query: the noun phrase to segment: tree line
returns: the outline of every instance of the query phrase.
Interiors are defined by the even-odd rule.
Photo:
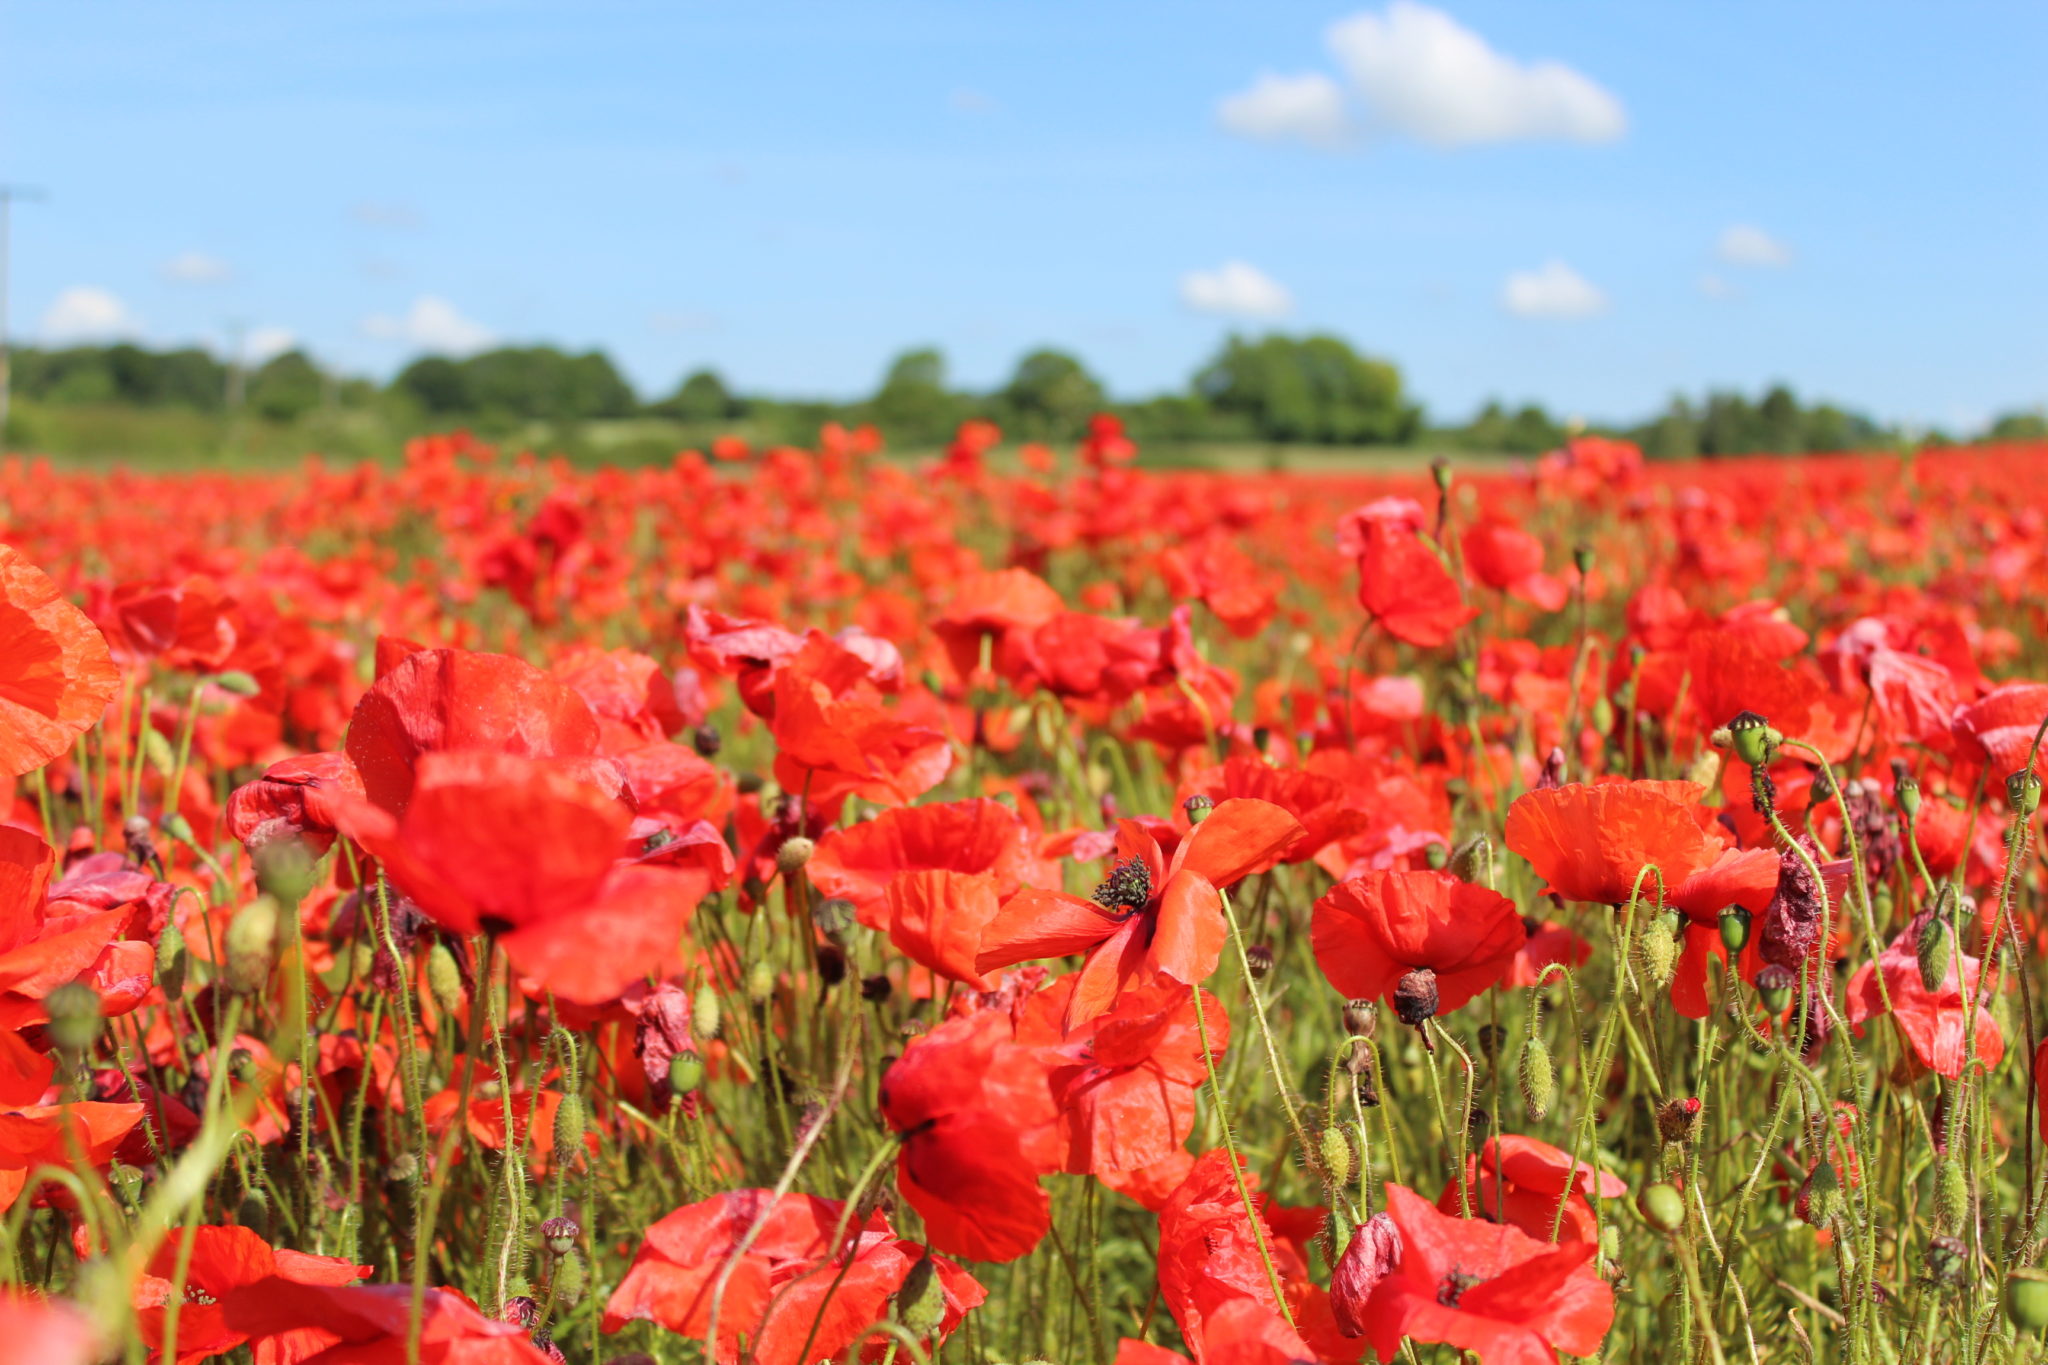
[[[890,362],[873,394],[851,402],[793,400],[738,392],[712,369],[694,371],[657,399],[642,398],[603,351],[570,352],[544,345],[499,348],[460,358],[426,355],[382,384],[325,370],[303,351],[289,350],[245,371],[200,348],[153,350],[132,344],[14,351],[13,391],[25,404],[61,408],[104,407],[243,414],[285,426],[324,412],[376,412],[396,427],[467,425],[486,431],[510,431],[527,424],[580,424],[638,418],[665,419],[694,433],[743,426],[761,440],[805,441],[826,421],[876,424],[897,449],[941,445],[965,419],[987,418],[1021,440],[1072,440],[1096,411],[1116,411],[1140,444],[1222,442],[1356,446],[1411,446],[1531,454],[1555,447],[1566,436],[1564,421],[1538,404],[1488,402],[1466,421],[1430,424],[1393,362],[1361,353],[1337,335],[1229,337],[1181,391],[1117,402],[1077,356],[1050,347],[1025,354],[1002,385],[980,392],[955,385],[941,350],[909,349]],[[1753,399],[1732,390],[1672,398],[1663,411],[1636,425],[1599,428],[1635,439],[1656,458],[1867,448],[1906,439],[1947,440],[1949,433],[1904,433],[1830,402],[1804,403],[1782,383]],[[2040,411],[2009,413],[1985,429],[1957,436],[2009,439],[2048,437],[2048,423]],[[31,431],[9,432],[20,444],[33,440]]]

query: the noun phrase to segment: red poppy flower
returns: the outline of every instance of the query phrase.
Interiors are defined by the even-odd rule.
[[[1472,1216],[1512,1225],[1538,1241],[1549,1242],[1556,1224],[1560,1240],[1597,1240],[1598,1224],[1589,1200],[1596,1191],[1604,1200],[1625,1197],[1629,1187],[1618,1177],[1583,1160],[1574,1164],[1571,1154],[1532,1137],[1505,1135],[1486,1140],[1479,1153],[1468,1161],[1465,1183]],[[1459,1181],[1448,1184],[1436,1207],[1446,1214],[1462,1214]],[[1557,1218],[1561,1204],[1565,1216]]]
[[[271,1277],[299,1284],[339,1286],[372,1273],[372,1267],[355,1265],[345,1260],[273,1248],[253,1231],[235,1226],[203,1226],[190,1230],[191,1250],[186,1267],[184,1299],[178,1319],[177,1362],[184,1365],[233,1350],[249,1340],[249,1334],[227,1326],[223,1302],[235,1291]],[[138,1334],[153,1353],[162,1350],[167,1304],[186,1235],[185,1229],[173,1229],[132,1289]],[[308,1359],[327,1343],[310,1334],[296,1342],[272,1340],[261,1358],[269,1365],[288,1365]]]
[[[368,800],[394,814],[402,814],[412,794],[417,764],[423,754],[472,749],[538,758],[591,759],[598,753],[600,730],[589,708],[575,692],[531,665],[511,656],[432,648],[407,656],[363,695],[348,729],[346,752],[357,768]],[[590,765],[594,775],[609,774],[611,792],[617,790],[617,773],[608,763]]]
[[[1118,995],[1112,1009],[1064,1032],[1060,1024],[1078,977],[1069,974],[1029,997],[1018,1025],[1017,1040],[1044,1045],[1066,1171],[1084,1174],[1134,1172],[1169,1159],[1193,1132],[1196,1093],[1208,1074],[1189,989],[1165,978],[1129,988]],[[1229,1019],[1218,1000],[1204,991],[1204,1016],[1211,1052],[1220,1059],[1229,1042]]]
[[[1348,998],[1390,998],[1403,977],[1419,968],[1434,972],[1438,1013],[1454,1010],[1499,981],[1529,938],[1513,902],[1484,887],[1468,884],[1443,871],[1413,872],[1370,872],[1339,884],[1314,904],[1311,937],[1316,960],[1329,983]]]
[[[597,720],[601,733],[600,750],[608,754],[666,739],[680,732],[687,722],[679,704],[673,682],[652,657],[629,650],[580,649],[555,664],[552,674],[582,698]]]
[[[1456,580],[1416,525],[1400,518],[1375,517],[1359,524],[1359,601],[1366,611],[1395,638],[1420,647],[1439,647],[1454,638],[1457,631],[1477,615],[1476,609],[1466,605]]]
[[[44,1164],[72,1167],[75,1152],[83,1153],[87,1164],[102,1168],[112,1161],[129,1133],[144,1119],[144,1105],[137,1103],[84,1102],[48,1105],[38,1103],[48,1090],[54,1071],[54,1059],[31,1050],[18,1034],[0,1030],[0,1212],[11,1207],[23,1191],[30,1173]]]
[[[0,1288],[0,1337],[17,1360],[43,1365],[93,1365],[104,1358],[100,1350],[98,1334],[84,1314],[65,1301],[47,1299],[17,1288]]]
[[[1445,1216],[1412,1190],[1389,1184],[1386,1210],[1399,1231],[1400,1259],[1394,1271],[1379,1280],[1360,1315],[1369,1342],[1382,1361],[1394,1359],[1403,1340],[1448,1344],[1475,1353],[1483,1365],[1549,1365],[1558,1351],[1581,1356],[1597,1354],[1614,1316],[1613,1290],[1590,1266],[1598,1248],[1593,1242],[1570,1242],[1552,1247],[1509,1225]]]
[[[40,1002],[58,987],[87,977],[137,916],[131,900],[96,897],[85,887],[77,887],[81,900],[52,903],[47,899],[55,854],[40,838],[16,826],[0,824],[0,1031],[20,1028],[45,1018]],[[139,876],[145,888],[151,883],[146,876]],[[152,926],[160,931],[162,920],[157,919]],[[167,916],[168,900],[160,902]]]
[[[884,810],[870,820],[828,831],[819,839],[806,873],[822,895],[850,900],[861,923],[877,929],[888,928],[888,887],[899,875],[919,870],[991,875],[999,895],[1014,893],[1025,878],[1042,872],[1031,850],[1029,831],[1014,810],[995,800],[981,798]]]
[[[220,669],[235,650],[238,640],[236,604],[213,579],[194,575],[178,581],[128,583],[115,589],[109,603],[122,645],[132,657],[161,660],[168,668],[206,671]]]
[[[1186,826],[1185,801],[1195,794],[1205,795],[1218,804],[1232,798],[1254,798],[1276,805],[1294,817],[1302,826],[1303,834],[1278,857],[1280,862],[1299,863],[1315,857],[1324,848],[1373,826],[1374,815],[1355,801],[1345,783],[1330,775],[1304,769],[1279,767],[1255,757],[1236,756],[1184,779],[1176,794],[1176,825]]]
[[[1995,778],[2025,767],[2035,734],[2048,714],[2048,684],[2021,681],[2003,684],[1955,713],[1952,729],[1964,755],[1990,764]],[[2037,770],[2042,766],[2042,756],[2036,756]],[[2044,745],[2043,755],[2048,755],[2048,745]]]
[[[99,721],[120,680],[102,633],[84,613],[64,599],[51,579],[11,547],[0,543],[0,776],[12,777],[34,771],[69,750],[75,738]]]
[[[1030,1253],[1051,1227],[1050,1202],[1038,1179],[1044,1166],[1027,1155],[1027,1144],[1054,1118],[1049,1083],[1036,1049],[1013,1043],[1007,1013],[991,1010],[956,1019],[914,1039],[881,1079],[881,1104],[884,1117],[899,1136],[898,1186],[923,1219],[932,1248],[973,1260],[1009,1261]]]
[[[275,1275],[234,1289],[221,1306],[226,1327],[254,1343],[261,1360],[269,1343],[287,1343],[300,1360],[369,1365],[406,1365],[410,1357],[413,1290],[406,1284],[344,1286],[303,1283]],[[418,1332],[418,1360],[424,1365],[550,1365],[551,1360],[517,1323],[488,1319],[461,1292],[446,1288],[427,1289]]]
[[[705,875],[662,867],[617,865],[631,818],[625,807],[586,781],[584,765],[476,750],[426,754],[418,759],[408,806],[400,818],[364,801],[342,804],[342,828],[381,861],[392,880],[442,926],[458,933],[496,932],[513,964],[525,975],[568,1000],[589,1004],[614,998],[629,982],[660,967],[678,952],[690,915],[708,885]]]
[[[1639,781],[1622,783],[1574,784],[1526,792],[1511,805],[1504,834],[1508,847],[1529,861],[1553,892],[1565,899],[1618,906],[1628,902],[1645,867],[1657,868],[1641,889],[1646,897],[1655,899],[1658,873],[1667,892],[1717,858],[1726,841],[1709,836],[1692,810],[1702,790],[1691,783]]]
[[[1917,941],[1932,912],[1922,911],[1886,946],[1875,965],[1866,963],[1853,974],[1847,986],[1846,999],[1849,1020],[1857,1025],[1884,1014],[1887,994],[1892,1017],[1920,1065],[1951,1079],[1960,1077],[1969,1045],[1967,997],[1978,993],[1981,961],[1954,947],[1946,976],[1936,990],[1927,990],[1919,965]],[[1998,1023],[1981,1004],[1975,1011],[1975,1052],[1977,1062],[1988,1069],[1997,1067],[2006,1047]],[[1883,993],[1879,991],[1876,972],[1883,972]]]
[[[984,640],[999,642],[1008,632],[1036,630],[1064,608],[1059,593],[1034,574],[1018,567],[974,575],[955,585],[947,608],[931,620],[931,630],[945,644],[957,673],[962,679],[971,678],[980,666]]]
[[[890,1298],[926,1251],[919,1244],[897,1237],[879,1212],[857,1226],[841,1201],[790,1193],[777,1200],[765,1189],[728,1191],[671,1212],[648,1228],[630,1268],[605,1306],[601,1330],[615,1333],[632,1321],[653,1321],[669,1331],[701,1340],[710,1327],[713,1288],[742,1236],[766,1213],[762,1231],[734,1265],[720,1304],[716,1359],[725,1365],[739,1360],[743,1337],[749,1357],[766,1365],[793,1365],[839,1357],[869,1325],[887,1316]],[[950,1260],[936,1256],[933,1263],[946,1307],[935,1339],[942,1342],[986,1294],[980,1283]],[[831,1238],[845,1217],[844,1239],[835,1245]]]
[[[805,793],[811,802],[832,807],[849,794],[883,805],[904,805],[937,785],[952,767],[953,752],[942,732],[903,719],[882,705],[863,683],[866,666],[855,659],[860,670],[851,677],[807,671],[790,663],[776,674],[772,728],[777,743],[776,776],[787,791]]]
[[[334,798],[365,798],[362,778],[345,753],[320,753],[290,757],[271,765],[260,777],[235,789],[225,809],[228,832],[253,852],[278,838],[294,837],[303,842],[309,855],[318,859],[331,848],[336,831]]]
[[[1565,581],[1543,572],[1545,554],[1542,541],[1504,520],[1489,518],[1468,528],[1461,541],[1465,565],[1478,581],[1546,611],[1560,610],[1570,595]]]
[[[1301,826],[1281,808],[1260,800],[1236,799],[1220,803],[1165,860],[1154,837],[1128,819],[1119,826],[1116,867],[1089,901],[1060,891],[1026,888],[1010,899],[986,931],[977,965],[982,972],[1030,959],[1088,953],[1067,1012],[1070,1026],[1105,1011],[1124,982],[1159,971],[1184,984],[1197,984],[1215,970],[1227,933],[1219,892],[1255,868],[1266,864],[1301,837]]]

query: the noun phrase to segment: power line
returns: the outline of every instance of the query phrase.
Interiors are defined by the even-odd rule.
[[[11,225],[11,209],[14,201],[33,202],[46,198],[41,190],[33,187],[0,183],[0,453],[4,453],[8,419],[11,403],[11,369],[8,318],[9,241]]]

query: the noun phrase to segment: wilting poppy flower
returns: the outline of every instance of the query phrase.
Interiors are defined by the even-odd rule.
[[[924,1219],[930,1244],[937,1250],[975,1260],[1008,1261],[1030,1253],[1051,1227],[1050,1200],[1039,1182],[1040,1164],[1026,1156],[1026,1142],[1053,1120],[1049,1082],[1036,1050],[1013,1042],[1007,1016],[992,1010],[954,1020],[912,1040],[881,1080],[882,1114],[899,1137],[898,1182],[903,1195]]]
[[[228,1327],[222,1303],[235,1291],[271,1277],[299,1284],[339,1286],[372,1273],[372,1266],[357,1266],[345,1260],[273,1248],[253,1231],[237,1226],[202,1226],[190,1230],[191,1250],[186,1266],[184,1298],[178,1319],[177,1360],[182,1365],[225,1353],[249,1340],[249,1334]],[[153,1352],[162,1349],[168,1300],[187,1232],[175,1228],[153,1257],[132,1291],[139,1336]],[[326,1343],[304,1340],[300,1351],[278,1350],[279,1342],[269,1342],[270,1350],[259,1357],[271,1365],[306,1359]]]
[[[1704,830],[1691,805],[1702,793],[1697,784],[1635,780],[1627,783],[1573,784],[1525,792],[1509,809],[1505,832],[1507,847],[1527,859],[1553,892],[1565,899],[1619,906],[1630,900],[1646,867],[1659,869],[1643,881],[1641,892],[1648,900],[1657,898],[1659,874],[1666,893],[1715,859],[1726,844]]]
[[[472,749],[539,758],[591,758],[598,753],[600,729],[587,704],[567,686],[523,661],[509,656],[449,649],[429,649],[407,656],[363,695],[349,727],[346,748],[359,773],[368,800],[395,814],[402,813],[413,792],[416,765],[423,754]],[[612,791],[617,788],[617,774],[612,770]]]
[[[1571,1154],[1534,1138],[1515,1134],[1488,1138],[1477,1155],[1469,1159],[1462,1201],[1459,1181],[1448,1184],[1436,1207],[1446,1214],[1461,1214],[1463,1201],[1470,1201],[1470,1215],[1512,1225],[1540,1242],[1550,1242],[1554,1225],[1560,1240],[1596,1241],[1599,1227],[1589,1199],[1596,1191],[1605,1200],[1626,1196],[1629,1187],[1620,1178],[1583,1160],[1574,1163]]]
[[[98,1334],[84,1314],[67,1302],[48,1299],[11,1287],[0,1289],[0,1339],[16,1359],[38,1365],[93,1365],[102,1359]]]
[[[404,1284],[345,1286],[304,1283],[275,1275],[233,1289],[221,1306],[225,1326],[255,1344],[261,1360],[266,1343],[287,1340],[303,1360],[345,1362],[351,1365],[404,1365],[409,1360],[413,1290]],[[534,1344],[526,1329],[515,1323],[488,1319],[456,1289],[427,1289],[418,1330],[418,1360],[424,1365],[550,1365],[551,1357]]]
[[[1279,807],[1260,800],[1236,799],[1220,803],[1174,850],[1169,863],[1153,836],[1131,820],[1120,823],[1116,865],[1090,901],[1060,891],[1026,888],[1010,899],[987,929],[977,964],[982,972],[1030,959],[1088,952],[1067,1013],[1072,1026],[1107,1009],[1123,982],[1157,970],[1186,985],[1199,983],[1215,970],[1227,933],[1219,891],[1269,862],[1301,837],[1301,825]]]
[[[493,931],[519,971],[565,998],[586,1005],[612,999],[632,980],[656,970],[678,952],[690,915],[709,883],[701,872],[618,864],[631,818],[624,806],[588,783],[583,765],[484,751],[426,754],[418,760],[409,802],[400,818],[363,800],[342,805],[341,827],[383,864],[391,880],[442,926],[460,934]]]
[[[1562,579],[1543,572],[1544,550],[1541,540],[1505,521],[1491,517],[1468,528],[1461,541],[1465,566],[1479,582],[1550,612],[1562,608],[1569,596],[1569,589]]]
[[[765,1216],[761,1233],[735,1262],[720,1304],[716,1359],[726,1365],[739,1360],[742,1337],[750,1357],[767,1365],[792,1365],[838,1357],[866,1327],[887,1316],[889,1300],[926,1251],[919,1244],[897,1237],[880,1213],[857,1225],[841,1201],[790,1193],[778,1199],[764,1189],[727,1191],[671,1212],[648,1228],[630,1268],[606,1304],[601,1328],[610,1334],[637,1320],[653,1321],[672,1332],[701,1340],[709,1330],[714,1286],[743,1235]],[[948,1259],[933,1258],[945,1306],[936,1339],[943,1340],[986,1295],[978,1281]],[[831,1239],[843,1218],[846,1226],[840,1243]]]
[[[1552,1247],[1509,1225],[1445,1216],[1412,1190],[1389,1184],[1386,1209],[1399,1231],[1400,1259],[1394,1271],[1380,1279],[1359,1315],[1370,1343],[1382,1361],[1395,1359],[1402,1341],[1448,1344],[1475,1353],[1483,1365],[1531,1365],[1552,1360],[1557,1351],[1582,1356],[1597,1354],[1614,1317],[1613,1290],[1589,1265],[1598,1250],[1593,1242],[1570,1242]]]
[[[1884,1014],[1887,994],[1892,1018],[1920,1065],[1951,1079],[1960,1077],[1969,1044],[1966,998],[1978,992],[1981,962],[1954,946],[1945,978],[1933,992],[1924,985],[1917,949],[1919,935],[1933,912],[1920,913],[1886,946],[1875,965],[1866,963],[1851,976],[1845,996],[1849,1021],[1859,1024]],[[1975,1011],[1975,1061],[1987,1069],[1996,1067],[2004,1055],[2004,1038],[1992,1014],[1980,1004]],[[1883,972],[1883,994],[1878,987],[1877,972]]]
[[[0,543],[0,776],[14,777],[36,770],[68,750],[76,737],[99,721],[120,680],[102,633],[84,613],[62,597],[54,582],[12,547]]]
[[[1364,520],[1356,527],[1358,536],[1359,601],[1368,613],[1395,638],[1420,647],[1441,646],[1478,613],[1465,603],[1457,582],[1436,551],[1424,540],[1419,526],[1402,517],[1376,517]]]
[[[1310,936],[1318,965],[1333,987],[1349,998],[1391,998],[1405,975],[1422,970],[1433,972],[1438,1013],[1456,1009],[1500,980],[1530,937],[1512,901],[1486,888],[1464,882],[1442,871],[1369,872],[1339,884],[1315,903]]]
[[[1365,1335],[1364,1309],[1378,1283],[1394,1270],[1399,1261],[1401,1249],[1399,1231],[1389,1214],[1375,1213],[1356,1230],[1333,1271],[1330,1293],[1332,1311],[1340,1329],[1348,1338]]]
[[[229,833],[253,851],[279,838],[295,837],[302,841],[311,857],[321,857],[332,845],[336,830],[334,797],[365,797],[362,780],[346,754],[324,753],[290,757],[271,765],[260,777],[237,788],[229,798],[225,817]]]

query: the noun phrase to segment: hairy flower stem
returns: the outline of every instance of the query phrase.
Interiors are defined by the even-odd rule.
[[[1293,1087],[1289,1084],[1261,993],[1254,978],[1244,936],[1229,893],[1220,889],[1218,893],[1238,959],[1256,1027],[1262,1041],[1276,1091],[1281,1101],[1296,1143],[1311,1171],[1321,1168],[1316,1146],[1310,1141],[1294,1100]]]
[[[1244,1175],[1243,1164],[1238,1152],[1207,1029],[1201,986],[1190,986],[1198,1033],[1213,1102],[1217,1112],[1229,1166],[1258,1251],[1279,1311],[1290,1327],[1295,1325],[1285,1299],[1280,1278],[1268,1247],[1261,1220]]]

